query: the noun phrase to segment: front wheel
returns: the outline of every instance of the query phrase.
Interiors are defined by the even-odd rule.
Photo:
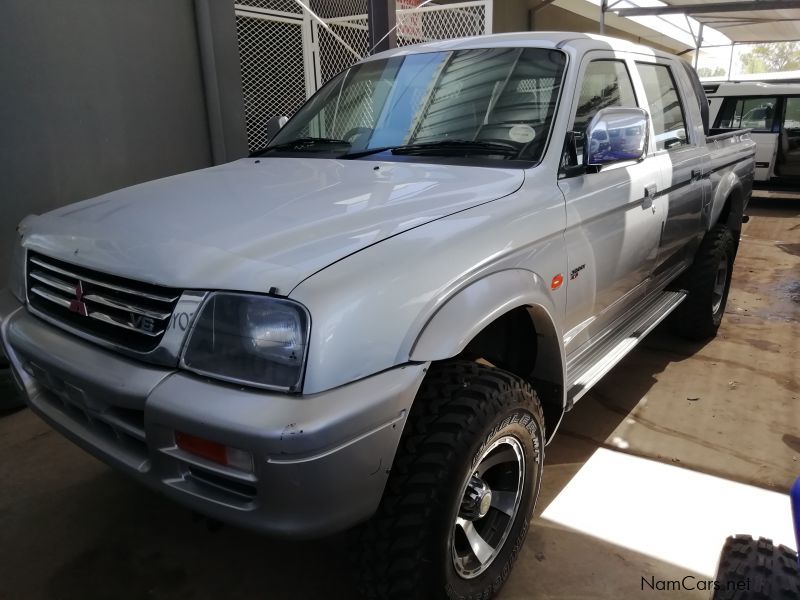
[[[492,598],[503,585],[522,546],[540,486],[543,458],[544,435],[542,409],[535,392],[526,381],[502,370],[464,361],[433,365],[420,390],[410,414],[378,512],[362,531],[359,568],[363,593],[370,598],[447,598],[463,600]]]

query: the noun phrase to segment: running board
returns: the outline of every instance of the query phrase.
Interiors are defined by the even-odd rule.
[[[686,291],[664,291],[656,296],[651,302],[628,317],[621,324],[617,322],[612,327],[612,331],[602,337],[594,344],[569,361],[567,367],[568,390],[567,395],[567,408],[571,408],[583,395],[631,351],[636,347],[641,340],[672,312],[686,297]]]

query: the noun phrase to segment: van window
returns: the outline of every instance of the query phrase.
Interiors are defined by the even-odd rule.
[[[638,107],[630,76],[624,62],[619,60],[594,60],[587,67],[585,71],[572,130],[580,134],[584,134],[591,120],[599,110],[610,107]],[[584,141],[584,135],[577,135],[576,139],[577,159],[581,163]]]
[[[774,114],[777,101],[777,97],[728,97],[724,100],[717,119],[716,127],[724,129],[733,129],[748,128],[756,130],[767,131],[771,130],[774,118]]]
[[[795,130],[800,129],[800,96],[790,97],[786,98],[786,105],[783,126],[784,130],[791,129]]]
[[[687,126],[684,112],[673,75],[669,67],[663,64],[637,63],[637,68],[643,83],[648,103],[648,109],[652,119],[654,127],[656,146],[658,150],[674,148],[688,143]]]

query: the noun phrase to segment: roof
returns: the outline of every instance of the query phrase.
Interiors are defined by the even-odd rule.
[[[573,47],[581,50],[592,49],[609,49],[633,52],[665,57],[672,57],[673,55],[622,39],[606,36],[576,32],[561,32],[533,31],[486,35],[434,41],[396,48],[376,54],[367,59],[384,58],[414,53],[444,51],[498,47],[531,47],[554,48]]]

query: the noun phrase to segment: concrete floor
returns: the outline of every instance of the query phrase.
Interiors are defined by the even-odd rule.
[[[780,511],[784,496],[800,467],[800,200],[765,198],[751,202],[726,315],[719,337],[706,344],[687,344],[660,327],[568,414],[555,441],[548,448],[543,486],[534,526],[501,599],[647,598],[655,593],[642,587],[641,578],[672,579],[708,573],[683,560],[724,507],[733,515],[732,530],[719,535],[719,548],[727,535]],[[313,543],[278,543],[229,527],[213,533],[193,521],[187,511],[117,474],[69,443],[25,409],[0,415],[0,598],[197,598],[352,598],[352,587],[340,537]],[[580,486],[600,465],[632,460],[639,470],[607,470],[587,493]],[[686,549],[675,560],[662,558],[665,540]],[[750,500],[715,499],[732,485]],[[708,598],[708,592],[687,591],[670,593],[671,598]],[[619,539],[639,531],[645,542],[620,544]],[[765,511],[761,498],[779,499],[778,510]],[[568,498],[575,507],[562,510]]]

